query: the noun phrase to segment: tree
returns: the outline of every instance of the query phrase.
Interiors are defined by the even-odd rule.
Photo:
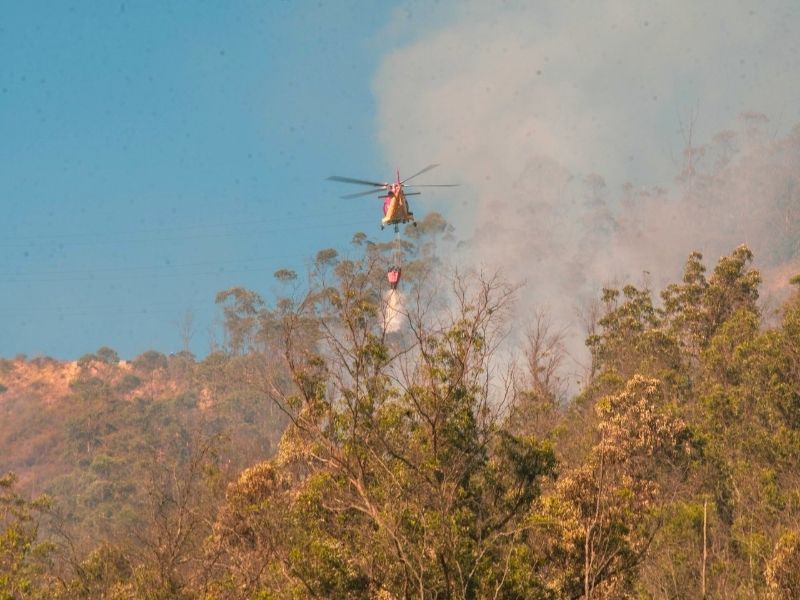
[[[47,564],[47,558],[53,548],[50,543],[39,541],[39,517],[50,505],[48,497],[42,496],[32,501],[24,499],[14,489],[17,478],[12,472],[0,477],[0,599],[7,600],[38,597],[44,584],[43,572]]]
[[[216,295],[215,302],[223,307],[225,328],[229,350],[234,355],[239,355],[251,349],[259,328],[259,316],[264,306],[264,300],[260,295],[252,291],[239,287],[234,287],[220,292]]]
[[[508,402],[514,387],[498,385],[491,369],[514,290],[495,278],[454,277],[450,313],[431,314],[433,304],[420,287],[407,316],[407,330],[389,335],[382,309],[383,263],[368,253],[362,261],[336,261],[321,266],[308,297],[283,315],[285,363],[294,384],[275,398],[292,419],[275,460],[249,469],[230,490],[217,529],[217,548],[234,579],[227,588],[222,577],[218,589],[241,590],[242,596],[260,591],[280,597],[410,597],[522,597],[542,589],[541,583],[519,558],[530,523],[527,513],[540,493],[541,480],[554,475],[555,461],[551,448],[532,438],[514,435],[502,427],[496,402]],[[316,344],[296,346],[294,335],[300,322],[316,322]]]
[[[194,336],[195,330],[195,318],[194,313],[191,309],[187,309],[182,318],[178,323],[178,331],[182,344],[181,348],[183,353],[189,353],[191,341]]]
[[[784,533],[778,541],[766,569],[766,579],[769,599],[782,600],[800,596],[800,534],[795,530]]]
[[[705,275],[706,269],[702,262],[702,253],[692,251],[685,265],[682,284],[670,284],[661,294],[664,306],[664,312],[671,331],[679,338],[682,349],[697,359],[701,350],[707,342],[707,329],[704,316],[703,301],[708,285]]]
[[[637,375],[628,381],[621,393],[602,398],[597,404],[599,441],[594,445],[586,462],[564,474],[546,505],[552,522],[558,524],[551,548],[552,585],[565,597],[624,597],[632,592],[637,572],[660,525],[658,512],[665,500],[661,483],[663,476],[685,467],[691,450],[691,434],[685,423],[673,411],[663,394],[663,387],[658,380]]]
[[[160,460],[157,450],[151,463],[149,478],[145,483],[147,493],[144,523],[129,533],[134,542],[130,555],[135,559],[137,586],[140,596],[144,591],[152,598],[191,598],[193,589],[201,589],[205,580],[203,569],[198,569],[191,563],[201,563],[203,556],[202,541],[210,531],[216,504],[219,479],[219,451],[222,440],[219,435],[200,440],[186,449],[187,458],[178,464]]]
[[[148,374],[151,374],[159,370],[164,370],[168,368],[168,361],[166,355],[154,350],[148,350],[138,356],[133,361],[133,365],[136,369]]]
[[[109,365],[114,365],[118,363],[120,359],[116,351],[111,348],[107,346],[102,346],[95,353],[98,359],[102,362]]]
[[[555,428],[560,418],[562,405],[567,400],[567,386],[562,376],[561,370],[566,354],[564,343],[566,335],[564,330],[556,331],[549,317],[544,312],[536,312],[525,333],[524,346],[524,368],[522,374],[515,383],[517,387],[515,401],[510,407],[507,425],[511,430],[517,433],[531,434],[541,439],[553,436]]]

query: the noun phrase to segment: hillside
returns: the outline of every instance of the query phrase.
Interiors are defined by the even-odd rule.
[[[800,478],[800,294],[789,298],[776,322],[763,318],[759,303],[761,276],[746,245],[736,248],[708,271],[699,252],[690,254],[681,280],[655,292],[632,285],[602,290],[586,341],[592,359],[585,386],[567,399],[559,365],[565,357],[563,338],[541,315],[519,340],[508,335],[520,326],[513,306],[517,290],[498,276],[457,273],[435,278],[425,260],[409,267],[403,294],[390,300],[379,247],[367,245],[358,261],[319,252],[306,292],[267,303],[254,291],[234,287],[217,294],[225,319],[227,347],[197,362],[188,352],[170,356],[151,351],[124,362],[108,347],[72,363],[21,358],[1,362],[0,468],[20,475],[0,479],[0,524],[9,543],[0,561],[19,597],[44,598],[486,598],[795,598],[800,592]],[[402,326],[390,326],[389,307],[402,309]],[[296,275],[281,271],[284,283]]]
[[[20,489],[31,495],[45,493],[52,496],[74,536],[95,541],[106,538],[122,525],[135,526],[147,493],[143,485],[156,469],[180,467],[209,439],[217,439],[219,462],[229,476],[245,466],[270,456],[286,420],[259,388],[246,378],[255,366],[245,358],[235,359],[217,353],[198,363],[187,353],[168,357],[152,350],[130,361],[119,360],[113,350],[103,347],[97,354],[87,355],[75,362],[61,362],[48,358],[2,360],[0,367],[0,473],[16,472]]]

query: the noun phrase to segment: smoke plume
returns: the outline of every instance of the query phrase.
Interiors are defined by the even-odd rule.
[[[399,291],[389,289],[384,296],[384,317],[386,325],[386,331],[391,332],[397,332],[401,327],[405,310],[404,305],[404,299]]]
[[[392,161],[408,171],[432,162],[442,162],[436,180],[461,182],[461,188],[428,194],[417,204],[442,211],[466,240],[469,263],[501,267],[511,280],[524,281],[523,308],[545,308],[560,323],[578,324],[577,313],[606,285],[624,282],[657,287],[678,277],[686,256],[693,250],[702,251],[709,266],[743,242],[755,252],[757,265],[775,277],[770,289],[778,289],[795,267],[800,269],[800,127],[800,78],[795,76],[800,44],[793,32],[800,30],[800,13],[793,2],[767,2],[747,6],[723,1],[663,3],[611,0],[593,3],[454,2],[425,15],[425,5],[410,3],[387,30],[388,34],[410,36],[410,42],[386,58],[375,80],[379,134]]]

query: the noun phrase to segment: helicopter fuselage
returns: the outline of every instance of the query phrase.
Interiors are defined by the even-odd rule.
[[[409,192],[404,191],[404,183],[438,166],[438,164],[431,164],[401,181],[398,169],[396,181],[392,183],[375,181],[338,176],[330,176],[329,180],[372,187],[372,190],[341,196],[345,199],[355,198],[367,195],[380,190],[385,190],[386,195],[378,197],[384,200],[383,207],[383,217],[381,221],[381,229],[388,225],[393,225],[395,230],[398,231],[399,225],[411,222],[417,224],[408,204],[407,196],[421,194],[417,191]],[[453,187],[458,184],[412,184],[408,187]]]
[[[401,184],[390,184],[387,195],[383,197],[384,201],[384,215],[381,221],[382,226],[404,224],[410,222],[414,222],[414,217],[409,208],[405,193]]]

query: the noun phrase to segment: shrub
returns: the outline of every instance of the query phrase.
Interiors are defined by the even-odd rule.
[[[141,378],[133,374],[126,374],[119,383],[115,386],[116,391],[123,393],[128,393],[138,388],[142,383]]]
[[[168,366],[168,362],[167,357],[163,354],[154,350],[148,350],[137,357],[133,360],[133,364],[136,369],[148,373],[160,369],[166,369]]]
[[[97,359],[104,363],[112,365],[119,363],[119,356],[116,351],[111,348],[107,346],[103,346],[97,350],[96,355]]]

